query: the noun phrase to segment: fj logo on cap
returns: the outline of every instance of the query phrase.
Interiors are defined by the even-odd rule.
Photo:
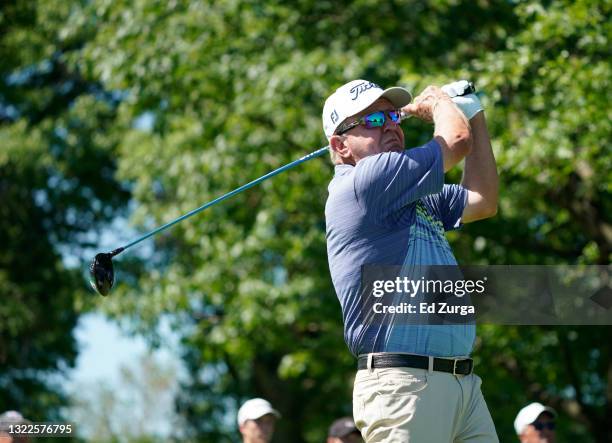
[[[337,121],[339,117],[338,118],[338,114],[335,109],[331,114],[330,118],[331,118],[333,124],[335,124]]]
[[[362,92],[364,92],[369,89],[373,88],[377,88],[382,89],[381,87],[376,84],[371,82],[362,82],[364,83],[359,83],[359,84],[352,87],[349,92],[353,95],[352,100],[356,100]]]

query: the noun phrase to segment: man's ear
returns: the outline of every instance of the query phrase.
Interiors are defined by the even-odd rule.
[[[352,154],[348,146],[345,142],[346,141],[346,137],[342,135],[334,135],[329,139],[330,145],[330,149],[337,154],[335,156],[342,158],[342,163],[349,164],[354,163],[352,158]]]

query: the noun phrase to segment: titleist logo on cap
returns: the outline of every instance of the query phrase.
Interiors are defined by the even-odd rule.
[[[364,92],[369,89],[373,88],[377,88],[382,89],[380,86],[372,82],[362,82],[352,87],[349,91],[349,92],[354,95],[350,98],[355,101],[363,91]]]

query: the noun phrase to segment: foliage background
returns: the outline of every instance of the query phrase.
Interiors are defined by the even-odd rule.
[[[105,229],[126,216],[137,230],[147,230],[325,144],[319,117],[323,101],[332,90],[352,78],[366,78],[383,85],[401,84],[414,91],[468,76],[482,92],[501,179],[500,211],[495,218],[468,226],[450,237],[459,262],[477,264],[609,264],[612,252],[609,47],[610,1],[351,1],[104,1],[2,1],[0,16],[0,410],[15,408],[38,421],[62,419],[62,409],[69,401],[56,377],[74,365],[77,349],[72,333],[79,315],[98,309],[121,320],[133,334],[144,334],[155,347],[159,318],[168,318],[181,341],[182,358],[189,372],[175,401],[177,413],[185,419],[181,440],[238,441],[232,415],[243,400],[254,395],[267,397],[283,414],[274,441],[322,442],[329,423],[340,414],[349,414],[354,362],[343,341],[340,311],[329,277],[325,249],[323,208],[332,164],[316,159],[215,207],[118,260],[120,284],[109,299],[94,298],[85,288],[83,272]],[[611,327],[518,327],[480,326],[475,354],[486,397],[502,442],[515,439],[511,425],[518,408],[532,400],[547,402],[560,412],[559,440],[611,441],[611,431],[606,421],[612,414]],[[431,127],[411,121],[404,129],[409,146],[430,138]],[[451,172],[446,180],[459,181],[460,171]],[[112,232],[120,244],[126,233]]]

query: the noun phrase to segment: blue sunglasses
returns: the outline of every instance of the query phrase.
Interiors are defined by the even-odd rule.
[[[401,121],[401,114],[399,110],[389,110],[387,111],[378,111],[364,116],[359,119],[349,123],[341,124],[335,133],[337,135],[341,135],[353,128],[360,125],[364,125],[368,129],[378,128],[384,126],[387,117],[395,124],[399,124]]]

